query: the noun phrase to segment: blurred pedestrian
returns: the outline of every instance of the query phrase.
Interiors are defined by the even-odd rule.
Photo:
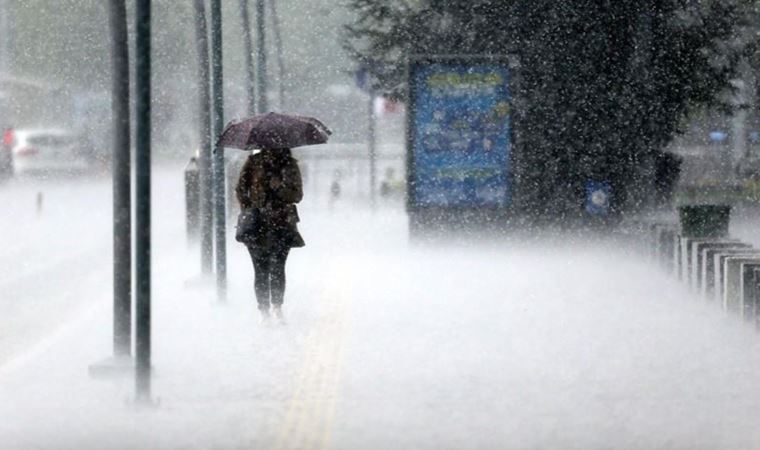
[[[41,191],[37,193],[36,200],[36,212],[38,217],[41,216],[43,209],[44,197],[42,192]]]
[[[330,186],[329,209],[332,210],[332,208],[337,201],[341,195],[342,190],[341,185],[342,172],[338,169],[336,169],[333,174],[333,179]]]
[[[295,203],[300,202],[303,196],[302,180],[297,161],[292,156],[290,149],[279,148],[277,149],[264,149],[248,157],[241,170],[236,190],[237,198],[243,212],[249,212],[253,220],[253,225],[241,237],[239,229],[237,238],[247,246],[254,267],[255,275],[254,289],[262,322],[268,322],[270,318],[270,310],[278,320],[284,323],[282,308],[286,283],[285,266],[290,249],[296,247],[303,247],[305,243],[297,228],[299,218]]]
[[[381,197],[387,198],[399,193],[403,187],[401,181],[396,178],[394,168],[390,167],[385,169],[385,176],[380,185],[380,193]]]

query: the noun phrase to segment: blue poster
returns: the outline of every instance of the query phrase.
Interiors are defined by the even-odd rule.
[[[412,133],[410,137],[412,169],[410,207],[507,207],[511,200],[510,177],[510,107],[509,70],[506,62],[464,61],[411,64],[410,83],[412,104],[410,122]]]

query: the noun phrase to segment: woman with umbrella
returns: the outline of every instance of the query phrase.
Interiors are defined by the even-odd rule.
[[[303,195],[301,175],[296,161],[288,148],[264,149],[248,157],[241,171],[236,192],[242,211],[255,211],[256,219],[259,223],[250,235],[243,239],[252,259],[255,273],[255,293],[263,322],[269,319],[270,303],[274,314],[279,320],[283,320],[282,305],[284,300],[285,282],[285,265],[291,247],[304,247],[304,242],[296,227],[299,220],[295,204],[301,201]]]
[[[291,155],[290,147],[326,142],[330,131],[316,119],[270,113],[228,125],[220,138],[219,145],[246,149],[259,148],[259,152],[251,154],[242,167],[236,190],[236,195],[241,207],[236,239],[245,244],[251,257],[255,273],[254,290],[263,323],[270,320],[270,309],[277,319],[284,323],[282,308],[286,283],[285,266],[290,249],[306,245],[297,228],[299,217],[295,204],[301,201],[303,194],[301,174],[296,159]]]

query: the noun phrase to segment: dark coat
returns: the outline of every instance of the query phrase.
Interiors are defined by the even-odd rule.
[[[302,178],[297,162],[287,150],[264,151],[249,156],[242,168],[236,189],[236,195],[242,209],[255,209],[262,219],[261,231],[254,236],[247,245],[267,249],[278,247],[303,247],[305,243],[297,228],[299,218],[295,204],[301,201],[303,194]]]

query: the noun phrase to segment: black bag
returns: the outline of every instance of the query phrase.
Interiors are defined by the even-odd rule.
[[[245,243],[251,241],[260,232],[262,224],[261,223],[261,213],[255,208],[248,208],[240,211],[237,222],[235,239],[239,242]]]

